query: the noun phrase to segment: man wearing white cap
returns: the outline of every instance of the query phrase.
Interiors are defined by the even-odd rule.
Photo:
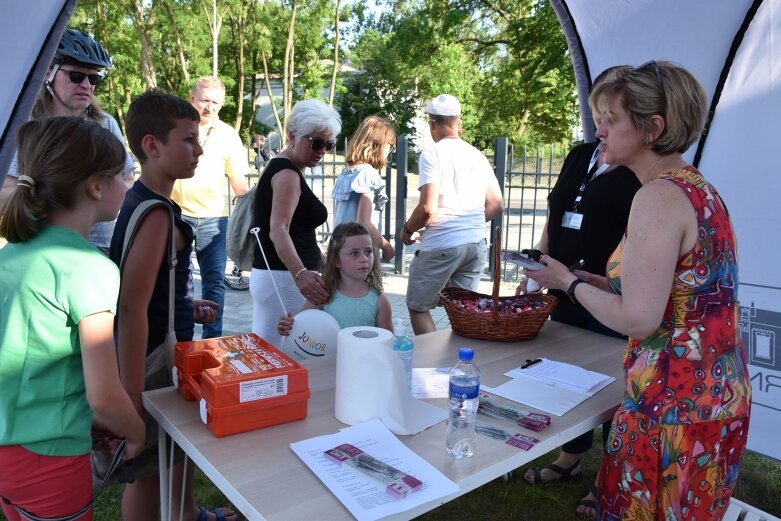
[[[405,245],[413,244],[412,234],[422,228],[420,247],[410,266],[406,301],[415,335],[436,331],[430,312],[438,303],[438,293],[447,285],[476,290],[486,261],[487,249],[485,223],[502,213],[504,208],[502,195],[492,167],[486,157],[477,149],[460,139],[461,123],[461,105],[454,96],[443,94],[429,101],[424,111],[428,116],[429,129],[435,144],[424,151],[419,158],[420,190],[419,203],[401,229],[400,236]]]

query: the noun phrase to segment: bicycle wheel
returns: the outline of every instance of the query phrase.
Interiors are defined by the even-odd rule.
[[[224,274],[224,282],[226,286],[234,290],[241,291],[249,290],[249,277],[245,276],[243,272],[235,264],[230,274]]]

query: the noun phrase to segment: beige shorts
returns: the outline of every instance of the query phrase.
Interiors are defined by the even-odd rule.
[[[432,309],[439,303],[438,294],[445,286],[452,286],[472,290],[476,290],[486,264],[487,252],[487,243],[485,239],[477,243],[467,244],[442,250],[428,251],[417,251],[410,265],[406,298],[406,302],[409,309],[422,312]]]

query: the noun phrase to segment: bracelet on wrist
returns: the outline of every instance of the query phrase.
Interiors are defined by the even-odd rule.
[[[566,291],[567,294],[573,304],[579,304],[579,303],[575,296],[575,290],[578,285],[585,282],[585,281],[577,277],[570,285]]]
[[[297,283],[299,278],[303,272],[308,271],[306,267],[302,268],[295,274],[294,278],[294,282]]]

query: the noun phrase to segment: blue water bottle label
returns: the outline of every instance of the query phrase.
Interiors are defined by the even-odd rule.
[[[458,399],[464,400],[469,399],[478,398],[479,394],[479,385],[471,386],[461,386],[451,383],[449,385],[449,395]]]

